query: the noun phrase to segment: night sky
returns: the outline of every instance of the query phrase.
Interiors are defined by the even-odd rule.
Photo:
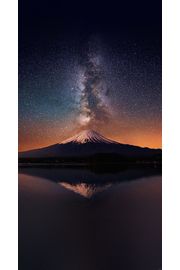
[[[91,128],[110,138],[120,142],[156,148],[161,146],[161,5],[161,1],[157,0],[145,1],[128,1],[124,2],[104,1],[64,1],[19,0],[19,150],[25,150],[54,144],[75,134],[81,130]]]

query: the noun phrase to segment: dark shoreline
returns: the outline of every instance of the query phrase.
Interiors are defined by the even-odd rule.
[[[92,167],[111,167],[118,168],[116,167],[122,168],[127,167],[148,167],[161,168],[163,163],[155,161],[153,162],[143,161],[145,162],[139,161],[141,162],[126,162],[116,163],[104,162],[96,163],[78,162],[54,162],[56,163],[50,162],[19,162],[18,165],[19,168],[28,167],[74,167],[72,168],[79,167],[87,167],[85,168]]]

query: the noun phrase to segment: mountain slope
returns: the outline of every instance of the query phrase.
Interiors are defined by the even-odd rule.
[[[116,143],[117,145],[117,142],[110,140],[106,138],[97,132],[93,130],[83,130],[83,131],[72,137],[61,142],[61,144],[72,143],[84,144],[85,143],[108,143],[106,144],[112,143]]]
[[[19,153],[19,158],[66,158],[71,157],[76,158],[83,157],[88,157],[96,155],[96,156],[100,154],[101,158],[108,154],[110,158],[117,156],[123,158],[142,158],[155,157],[161,155],[161,150],[159,149],[142,148],[142,147],[135,146],[123,144],[110,140],[106,138],[100,134],[92,130],[84,130],[78,134],[60,143],[52,145],[39,149],[32,150]]]

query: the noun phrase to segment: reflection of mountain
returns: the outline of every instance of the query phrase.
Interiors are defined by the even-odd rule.
[[[91,198],[93,196],[97,193],[101,192],[105,190],[111,186],[111,184],[100,185],[94,184],[81,183],[77,184],[71,184],[64,182],[60,182],[59,184],[67,189],[72,190],[72,191],[81,195],[87,198]]]
[[[101,170],[95,171],[85,167],[81,168],[78,167],[74,168],[45,168],[39,167],[41,168],[30,168],[19,168],[19,173],[20,173],[47,179],[51,181],[58,182],[66,182],[71,184],[78,183],[93,183],[98,184],[118,182],[134,180],[140,178],[155,175],[161,174],[161,169],[157,168],[132,167],[125,167],[121,168],[119,167],[114,169],[110,166],[110,170]]]
[[[19,158],[31,158],[42,159],[38,161],[42,161],[44,159],[49,162],[48,158],[49,159],[53,159],[53,161],[63,161],[68,158],[73,160],[74,159],[88,160],[93,157],[93,161],[106,160],[113,162],[121,160],[132,159],[144,159],[159,160],[161,157],[161,149],[156,149],[144,148],[136,146],[128,145],[119,143],[108,139],[96,132],[91,130],[84,130],[78,134],[60,143],[52,145],[39,149],[32,150],[19,153]]]

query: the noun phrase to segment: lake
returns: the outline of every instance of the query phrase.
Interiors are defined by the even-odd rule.
[[[162,179],[160,170],[152,168],[122,168],[119,170],[113,168],[105,170],[105,169],[73,167],[67,168],[27,168],[19,168],[19,270],[106,270],[113,270],[117,269],[128,270],[161,270],[161,247],[162,241],[161,237],[162,201]]]

